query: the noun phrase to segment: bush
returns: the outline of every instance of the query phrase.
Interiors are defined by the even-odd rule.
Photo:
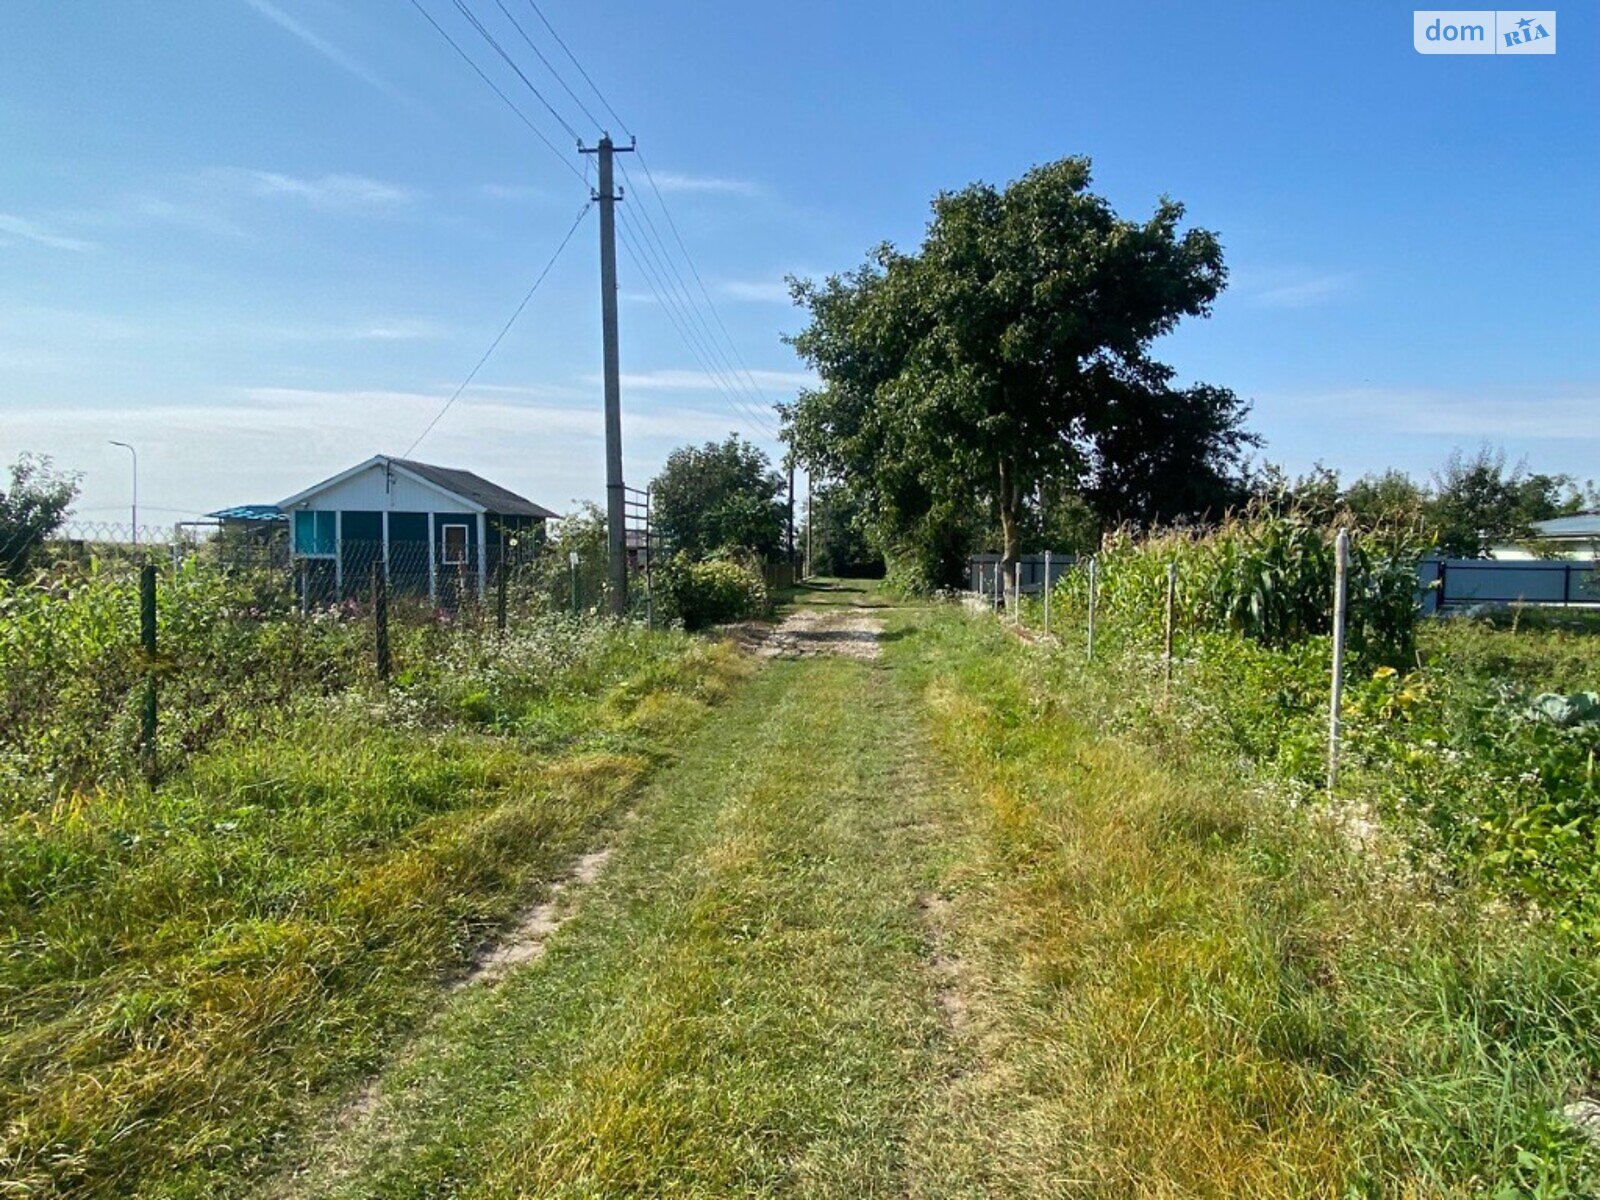
[[[764,579],[755,566],[728,559],[693,562],[681,554],[664,563],[655,576],[663,613],[670,619],[681,620],[687,629],[698,629],[720,623],[764,615],[770,606]]]

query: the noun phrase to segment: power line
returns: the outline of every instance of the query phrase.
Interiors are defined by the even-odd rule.
[[[407,449],[404,456],[408,457],[435,427],[474,379],[518,319],[553,267],[593,204],[593,200],[586,200],[566,233],[515,310],[463,381],[419,435]]]
[[[708,358],[680,304],[650,261],[647,252],[627,225],[619,224],[624,246],[637,267],[647,286],[660,304],[687,351],[708,377],[712,386],[736,418],[749,425],[756,431],[770,437],[778,436],[761,415],[742,402],[723,374]]]
[[[736,416],[749,423],[760,433],[776,438],[776,432],[761,414],[742,401],[730,385],[724,372],[718,369],[706,351],[703,340],[695,331],[682,303],[671,291],[649,252],[630,227],[632,220],[619,224],[624,245],[652,293],[660,304],[689,353],[710,379],[714,388]]]
[[[638,157],[653,193],[684,261],[687,265],[721,335],[720,343],[700,312],[700,303],[694,300],[646,205],[638,206],[650,234],[661,249],[664,268],[681,286],[690,312],[704,330],[709,345],[745,394],[759,407],[771,405],[739,351],[704,282],[660,188],[642,153]],[[606,110],[624,132],[633,137],[631,131],[546,15],[537,0],[528,0],[529,5]],[[590,119],[599,123],[536,46],[532,47],[552,74]],[[619,164],[631,189],[633,182],[625,164]],[[511,18],[513,23],[532,46],[520,24]],[[723,343],[732,354],[732,360],[722,348]],[[503,0],[495,0],[504,11]]]
[[[552,154],[556,156],[566,169],[587,186],[587,179],[572,163],[566,154],[560,151],[516,103],[480,68],[476,62],[434,18],[419,0],[409,0],[415,8],[473,71],[501,100]]]
[[[733,411],[768,437],[778,436],[764,410],[768,406],[764,393],[745,364],[704,283],[655,178],[641,158],[651,188],[679,252],[688,267],[722,337],[713,331],[646,204],[640,206],[643,228],[630,217],[618,226],[630,255],[683,342]],[[455,7],[568,134],[578,139],[577,132],[463,0],[451,0]],[[587,173],[578,171],[420,4],[420,0],[411,2],[479,76],[577,177],[587,183]],[[505,17],[587,119],[599,126],[600,122],[501,0],[495,0]],[[607,111],[630,138],[632,133],[535,0],[528,4]],[[632,187],[631,177],[623,166],[624,177]]]
[[[694,318],[697,314],[687,303],[687,291],[681,299],[669,285],[665,268],[629,216],[629,225],[623,225],[625,234],[631,233],[630,253],[643,271],[650,270],[652,265],[662,289],[655,292],[670,317],[676,317],[674,323],[685,345],[733,409],[769,436],[778,436],[758,405],[753,406],[741,397],[737,381],[715,353],[703,334],[696,329]]]
[[[667,263],[673,277],[678,283],[688,307],[693,314],[704,334],[706,343],[737,387],[756,408],[761,408],[767,403],[760,388],[756,386],[747,369],[743,380],[701,312],[699,304],[693,297],[664,240],[661,236],[647,207],[642,205],[638,209],[645,221],[649,234],[659,249],[662,259]],[[728,334],[725,326],[721,326],[725,340],[731,347],[732,341]],[[632,181],[624,166],[624,176],[632,186]],[[738,358],[736,346],[733,355]],[[690,269],[694,269],[690,260]]]
[[[494,36],[488,30],[466,4],[464,0],[451,0],[455,7],[505,62],[575,142],[582,141],[577,131],[560,113],[528,77]]]
[[[623,133],[633,138],[632,132],[616,111],[545,15],[536,0],[528,0],[530,6],[604,107],[616,122]]]
[[[521,24],[505,5],[504,0],[495,0],[496,4],[534,54],[593,125],[598,129],[602,129],[602,124],[594,115],[525,31]]]
[[[745,364],[714,303],[697,269],[662,193],[644,156],[641,152],[638,156],[641,165],[677,243],[713,316],[751,385],[761,395],[761,390],[755,382],[753,375]]]

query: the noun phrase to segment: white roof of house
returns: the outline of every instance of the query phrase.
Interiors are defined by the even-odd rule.
[[[383,455],[376,455],[363,462],[279,502],[278,509],[288,510],[308,499],[362,472],[380,466],[418,481],[459,501],[473,511],[502,516],[555,517],[557,514],[469,471]]]
[[[1552,539],[1572,539],[1591,540],[1600,539],[1600,510],[1569,516],[1533,522],[1531,527],[1536,537]]]

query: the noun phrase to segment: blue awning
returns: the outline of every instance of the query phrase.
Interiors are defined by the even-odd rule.
[[[274,522],[287,520],[285,515],[276,505],[239,505],[205,514],[211,518],[224,521]]]

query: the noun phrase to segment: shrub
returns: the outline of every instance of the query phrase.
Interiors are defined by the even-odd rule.
[[[765,614],[770,604],[763,578],[756,567],[729,559],[716,559],[696,563],[679,554],[665,563],[656,574],[656,584],[663,611],[669,619],[681,620],[687,629],[699,629],[711,625]]]

